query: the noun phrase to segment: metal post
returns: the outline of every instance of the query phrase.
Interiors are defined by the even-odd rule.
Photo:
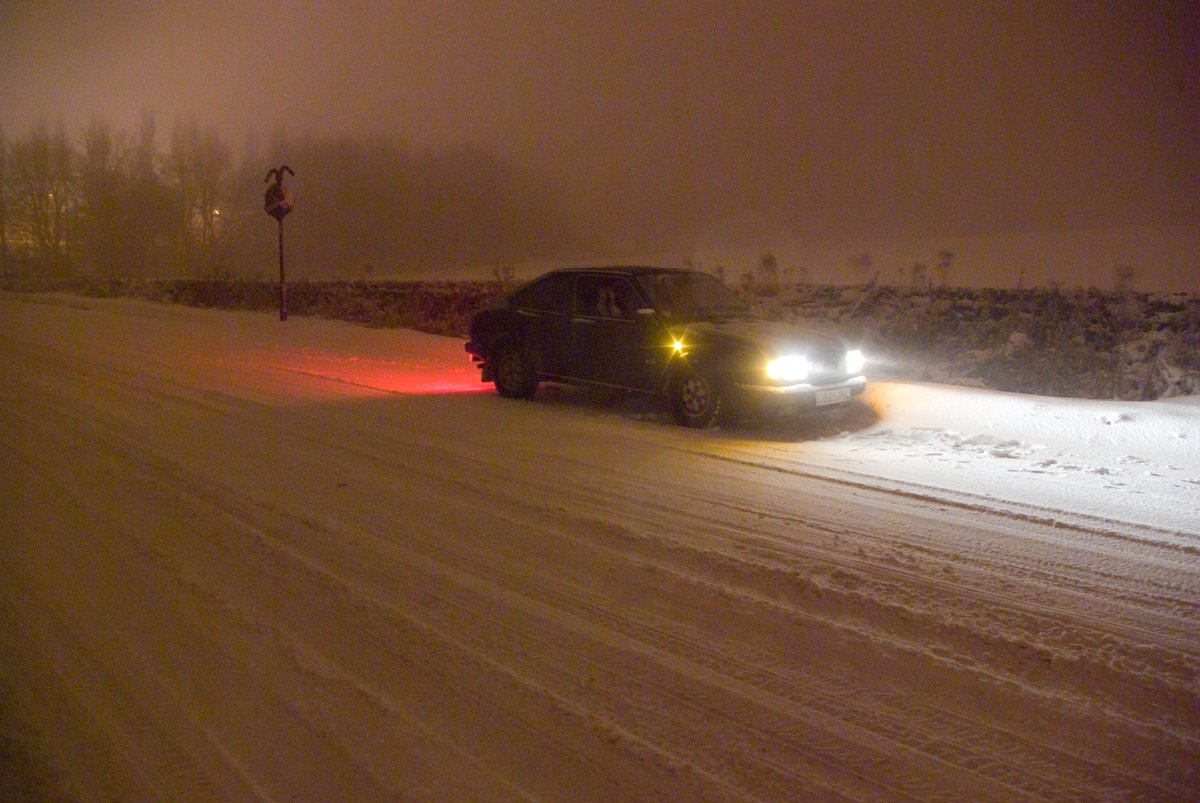
[[[280,274],[279,295],[279,311],[280,321],[287,321],[287,292],[285,276],[284,259],[284,245],[283,222],[282,217],[278,221],[279,276]]]
[[[268,189],[265,195],[264,204],[265,211],[277,220],[278,230],[279,274],[279,321],[287,321],[287,293],[284,257],[284,243],[283,218],[290,212],[294,202],[291,195],[284,187],[284,173],[295,175],[294,171],[286,164],[268,171],[265,181],[270,183],[274,178],[274,182]]]

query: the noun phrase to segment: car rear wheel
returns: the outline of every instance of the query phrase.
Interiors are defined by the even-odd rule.
[[[695,428],[706,428],[717,424],[722,412],[723,398],[719,385],[703,371],[695,369],[688,369],[679,376],[674,385],[671,397],[672,406],[677,421],[684,426]]]
[[[532,360],[516,345],[508,345],[501,348],[494,360],[494,383],[499,394],[505,397],[526,399],[534,396],[538,383]]]

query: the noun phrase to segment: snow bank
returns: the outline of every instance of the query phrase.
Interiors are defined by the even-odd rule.
[[[1165,540],[1197,550],[1200,519],[1200,398],[1187,397],[1155,402],[1099,401],[1042,397],[944,385],[906,382],[871,383],[863,398],[878,420],[866,428],[845,432],[806,447],[804,459],[873,476],[888,477],[941,494],[948,491],[1028,509],[1057,520],[1068,510],[1103,521],[1105,529],[1131,525],[1161,528]]]
[[[1043,397],[933,384],[886,382],[872,385],[867,401],[880,417],[881,425],[911,431],[937,431],[961,437],[964,444],[990,445],[996,453],[1019,446],[1028,449],[1055,449],[1086,454],[1092,462],[1139,460],[1178,465],[1195,464],[1200,454],[1200,395],[1155,402],[1099,401]]]

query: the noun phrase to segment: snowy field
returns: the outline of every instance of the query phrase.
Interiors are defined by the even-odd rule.
[[[1162,402],[1083,402],[906,382],[877,383],[848,411],[779,428],[743,425],[699,433],[671,425],[648,403],[548,385],[531,403],[501,399],[481,383],[459,340],[320,320],[58,296],[0,295],[0,448],[4,452],[0,511],[0,613],[6,722],[66,799],[161,800],[1197,800],[1200,791],[1200,405],[1195,397]]]

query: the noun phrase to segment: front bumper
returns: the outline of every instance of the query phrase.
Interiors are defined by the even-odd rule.
[[[734,386],[737,407],[745,411],[766,414],[777,414],[800,413],[836,408],[850,402],[853,397],[862,393],[866,387],[866,377],[856,376],[838,382],[818,384],[804,383],[780,385],[738,384]]]

